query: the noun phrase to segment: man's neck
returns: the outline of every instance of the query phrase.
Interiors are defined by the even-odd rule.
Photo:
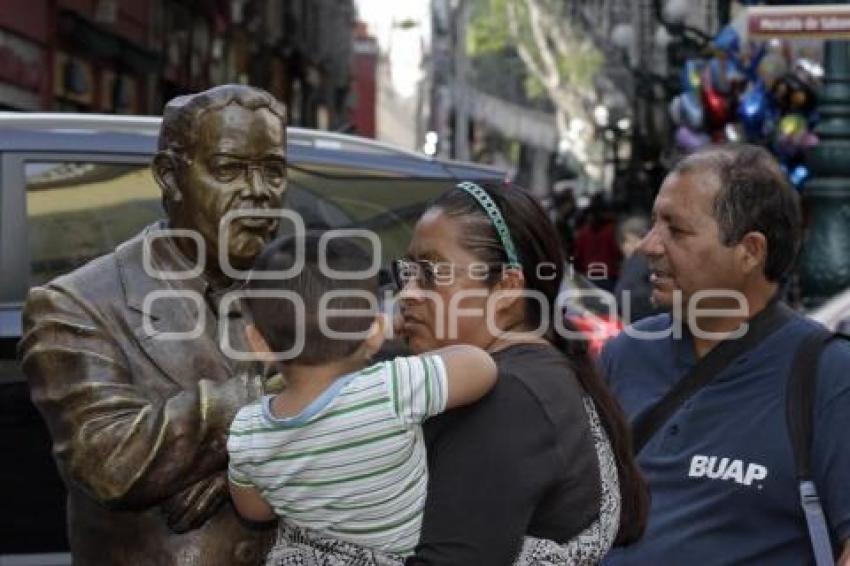
[[[753,289],[741,292],[745,300],[743,306],[736,303],[723,308],[727,308],[731,311],[738,310],[740,314],[735,314],[725,317],[708,316],[698,317],[694,320],[695,326],[690,328],[696,358],[701,359],[729,335],[740,329],[741,325],[747,322],[764,310],[778,290],[777,283],[765,282],[755,285]]]

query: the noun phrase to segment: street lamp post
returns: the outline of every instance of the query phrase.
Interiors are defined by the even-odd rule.
[[[800,282],[804,305],[815,306],[850,286],[850,192],[850,41],[826,41],[824,81],[817,108],[822,118],[816,130],[821,142],[806,156],[812,178],[805,186],[804,203],[808,218],[807,231],[800,262]]]
[[[467,81],[468,67],[468,62],[466,50],[466,30],[470,5],[467,0],[459,0],[456,8],[455,21],[454,69],[455,109],[454,136],[454,150],[453,155],[455,159],[464,160],[469,160],[470,156],[469,149],[469,97]]]
[[[635,31],[631,24],[624,23],[616,26],[612,31],[611,42],[622,54],[618,60],[632,77],[631,102],[631,112],[632,118],[630,126],[612,134],[622,136],[630,132],[630,156],[626,172],[627,183],[618,187],[622,193],[614,195],[617,201],[631,210],[647,212],[651,205],[651,194],[654,187],[650,172],[657,171],[666,142],[658,134],[656,126],[656,113],[660,106],[666,112],[667,103],[678,89],[679,81],[675,76],[657,74],[648,69],[646,62],[640,59],[633,61],[630,51],[635,42]],[[665,50],[671,38],[664,27],[659,27],[653,38],[654,46]]]

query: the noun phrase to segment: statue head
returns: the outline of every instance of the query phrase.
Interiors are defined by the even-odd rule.
[[[226,245],[231,265],[240,269],[247,269],[264,246],[275,235],[279,222],[276,218],[243,216],[228,223],[226,243],[220,240],[219,223],[230,210],[272,210],[281,208],[286,185],[286,108],[265,90],[243,85],[222,85],[197,94],[176,97],[167,103],[164,110],[158,150],[153,162],[153,173],[163,192],[163,203],[171,228],[194,230],[202,236],[206,249],[207,265],[218,266],[218,245]]]

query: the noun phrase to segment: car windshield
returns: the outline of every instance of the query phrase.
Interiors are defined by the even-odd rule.
[[[31,266],[30,285],[42,284],[112,250],[120,243],[163,216],[159,190],[147,165],[138,164],[57,161],[53,162],[28,162],[25,168]],[[384,267],[392,259],[403,254],[407,247],[416,221],[432,199],[451,187],[455,181],[450,179],[420,178],[327,165],[295,164],[289,170],[288,206],[301,215],[307,227],[317,229],[345,228],[369,230],[377,234],[381,244],[379,252]]]

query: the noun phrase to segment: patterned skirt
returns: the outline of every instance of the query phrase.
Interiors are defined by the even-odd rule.
[[[568,542],[559,544],[549,540],[526,537],[513,566],[589,566],[598,564],[612,546],[619,528],[621,502],[615,457],[591,399],[585,397],[584,402],[599,464],[601,485],[600,512],[596,521]],[[370,550],[353,544],[326,537],[285,523],[281,521],[276,544],[267,557],[266,566],[403,566],[404,557]]]

